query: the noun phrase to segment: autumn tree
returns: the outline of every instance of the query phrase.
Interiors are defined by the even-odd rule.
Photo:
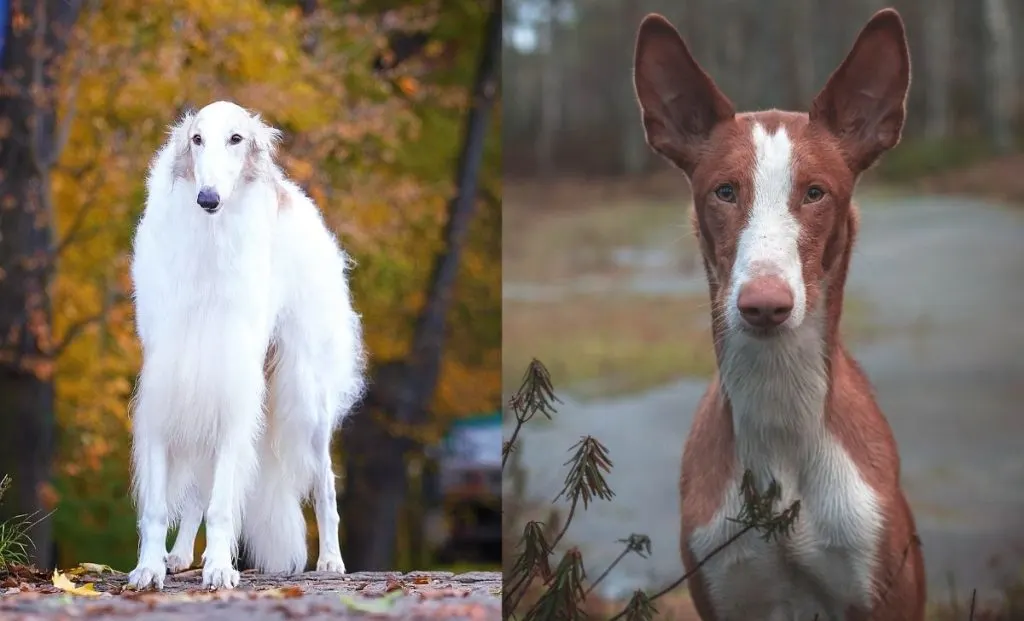
[[[479,58],[460,151],[456,166],[456,179],[453,197],[449,201],[441,245],[433,257],[431,274],[426,282],[423,306],[417,317],[408,353],[403,358],[386,360],[377,365],[369,391],[346,431],[346,490],[342,500],[347,562],[358,570],[382,570],[393,566],[401,512],[406,503],[409,483],[406,476],[409,457],[422,449],[430,436],[426,429],[435,400],[452,300],[472,217],[478,201],[477,190],[492,106],[498,96],[501,32],[501,4],[493,1],[484,16],[481,41],[475,48]],[[501,280],[496,270],[492,277]]]
[[[257,110],[285,134],[278,161],[317,202],[329,225],[356,262],[351,286],[372,361],[400,359],[408,352],[445,221],[454,165],[475,53],[445,45],[424,50],[426,60],[457,51],[452,70],[424,74],[416,62],[384,75],[373,68],[388,39],[378,11],[342,11],[338,2],[240,0],[229,6],[197,0],[125,0],[89,8],[79,19],[73,51],[57,80],[62,106],[76,111],[67,127],[67,145],[53,169],[51,187],[58,238],[75,240],[64,249],[53,282],[53,327],[58,340],[75,333],[56,361],[57,456],[54,477],[58,503],[53,519],[62,564],[95,559],[126,569],[135,561],[135,514],[127,498],[129,405],[140,360],[133,329],[126,258],[134,225],[143,207],[145,168],[180,109],[226,98]],[[495,408],[500,398],[500,206],[492,199],[498,195],[500,143],[488,142],[479,210],[470,230],[446,322],[465,326],[446,340],[431,412],[438,419]],[[441,41],[457,41],[466,23],[482,23],[481,10],[465,12],[476,0],[455,3],[416,3],[393,10],[398,24],[441,29]]]

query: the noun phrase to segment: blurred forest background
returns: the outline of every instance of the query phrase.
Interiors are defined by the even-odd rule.
[[[647,12],[660,12],[674,22],[700,62],[740,110],[775,108],[803,111],[851,46],[855,36],[872,12],[890,5],[900,11],[907,28],[914,70],[905,137],[916,159],[921,172],[944,163],[957,164],[993,150],[1008,151],[1018,147],[1024,100],[1019,93],[1024,80],[1024,47],[1019,39],[1024,23],[1024,3],[1011,0],[835,0],[824,2],[789,0],[766,2],[755,0],[644,0],[633,2],[618,0],[511,0],[504,3],[505,51],[503,72],[510,89],[505,112],[505,169],[509,176],[633,175],[659,168],[656,156],[645,146],[632,84],[632,53],[637,25]]]
[[[678,553],[678,464],[690,418],[716,366],[710,335],[707,284],[688,219],[690,196],[685,176],[647,148],[631,76],[637,27],[648,12],[662,13],[679,29],[695,57],[740,111],[773,108],[806,111],[869,18],[880,8],[895,7],[905,22],[912,60],[912,81],[902,142],[861,179],[856,198],[863,215],[842,317],[846,342],[864,364],[901,445],[903,476],[924,544],[931,597],[945,601],[956,577],[961,601],[977,585],[980,597],[997,596],[1004,573],[1019,583],[1024,537],[1018,520],[1024,465],[1006,439],[1024,434],[1018,413],[1021,334],[1015,319],[992,306],[994,299],[1013,305],[1024,270],[1024,79],[1024,2],[1013,0],[505,0],[503,55],[503,373],[506,398],[519,385],[532,357],[544,363],[562,400],[553,422],[540,417],[523,428],[522,449],[512,453],[506,475],[504,510],[520,519],[506,522],[506,551],[519,541],[525,519],[564,524],[567,506],[551,502],[561,488],[568,448],[588,433],[606,444],[615,467],[607,479],[616,499],[575,518],[568,539],[584,553],[588,578],[616,565],[595,595],[623,604],[633,589],[662,587],[682,574]],[[651,556],[616,560],[629,533],[646,533],[654,544]],[[691,618],[667,606],[658,601],[664,618]],[[515,423],[506,412],[506,435]]]
[[[135,516],[128,494],[129,400],[141,359],[133,328],[126,262],[133,230],[144,203],[144,177],[149,160],[181,110],[226,98],[256,110],[285,133],[278,162],[319,203],[329,225],[358,264],[352,275],[356,308],[363,316],[375,384],[405,391],[397,407],[375,390],[351,426],[359,441],[336,457],[342,512],[342,548],[351,569],[422,569],[434,562],[424,543],[422,481],[430,453],[454,419],[497,410],[500,397],[500,278],[501,114],[496,71],[483,67],[500,53],[497,5],[475,0],[416,2],[309,0],[158,0],[12,0],[2,3],[3,62],[0,121],[0,472],[13,478],[0,515],[49,514],[32,532],[42,567],[92,561],[126,570],[136,562]],[[491,104],[490,114],[473,116],[473,127],[484,130],[482,166],[460,164],[475,84],[478,101]],[[455,200],[457,168],[473,192],[467,201]],[[397,384],[380,381],[381,369],[398,370]],[[369,489],[343,484],[354,469]],[[414,373],[424,380],[410,392],[408,378]]]

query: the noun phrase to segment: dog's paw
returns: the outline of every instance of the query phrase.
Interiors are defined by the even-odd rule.
[[[330,572],[342,574],[346,572],[344,563],[340,555],[322,555],[318,560],[316,570],[320,572]]]
[[[172,574],[184,571],[190,569],[193,561],[192,558],[185,558],[185,556],[171,552],[166,558],[166,566],[168,573]]]
[[[218,564],[207,564],[203,569],[203,587],[213,590],[223,589],[226,590],[234,589],[239,584],[240,578],[240,574],[229,564],[224,565]]]
[[[162,590],[164,585],[164,581],[166,574],[166,568],[163,563],[153,564],[140,564],[140,565],[130,572],[128,576],[128,586],[135,590],[143,590],[152,587],[158,590]]]

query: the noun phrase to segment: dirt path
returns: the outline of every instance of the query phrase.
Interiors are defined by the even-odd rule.
[[[243,574],[241,586],[236,591],[211,593],[202,590],[199,571],[169,576],[162,593],[121,591],[125,576],[74,577],[77,583],[95,581],[95,590],[104,594],[98,597],[71,596],[50,588],[29,588],[22,592],[15,588],[0,592],[0,621],[52,621],[75,618],[102,621],[137,619],[148,621],[263,621],[321,619],[341,620],[371,618],[376,619],[489,621],[500,619],[500,574],[496,572],[474,572],[458,575],[447,572],[379,573],[367,572],[342,576],[314,572],[293,576]]]
[[[852,295],[870,302],[873,323],[886,329],[884,339],[852,347],[874,384],[880,402],[893,427],[901,449],[903,481],[914,509],[923,543],[931,598],[944,597],[951,573],[960,592],[977,586],[982,595],[998,590],[1005,575],[1018,575],[1024,556],[1024,409],[1024,320],[1024,212],[957,198],[887,198],[864,205],[861,231],[848,288]],[[626,558],[604,583],[606,596],[618,597],[636,588],[662,585],[680,574],[677,481],[682,444],[705,381],[681,381],[675,384],[624,398],[582,404],[566,397],[554,425],[535,425],[524,435],[523,462],[528,465],[528,495],[549,503],[561,487],[566,450],[583,434],[593,434],[606,443],[616,466],[609,481],[617,496],[612,504],[593,506],[570,530],[566,543],[583,546],[590,572],[600,572],[622,549],[616,541],[634,532],[648,534],[654,543],[651,559]],[[675,284],[681,293],[701,284],[697,277]]]

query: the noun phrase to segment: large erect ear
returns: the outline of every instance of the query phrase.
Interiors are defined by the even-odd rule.
[[[643,19],[637,37],[634,65],[634,83],[641,110],[647,141],[651,148],[692,176],[702,148],[716,124],[735,116],[735,108],[695,60],[677,30],[663,16],[652,14]]]
[[[839,138],[847,164],[858,173],[869,167],[885,151],[893,147],[899,142],[906,112],[905,104],[910,82],[910,60],[903,22],[895,10],[885,9],[875,14],[860,33],[850,52],[814,100],[809,113],[810,122],[823,124],[831,133]]]

